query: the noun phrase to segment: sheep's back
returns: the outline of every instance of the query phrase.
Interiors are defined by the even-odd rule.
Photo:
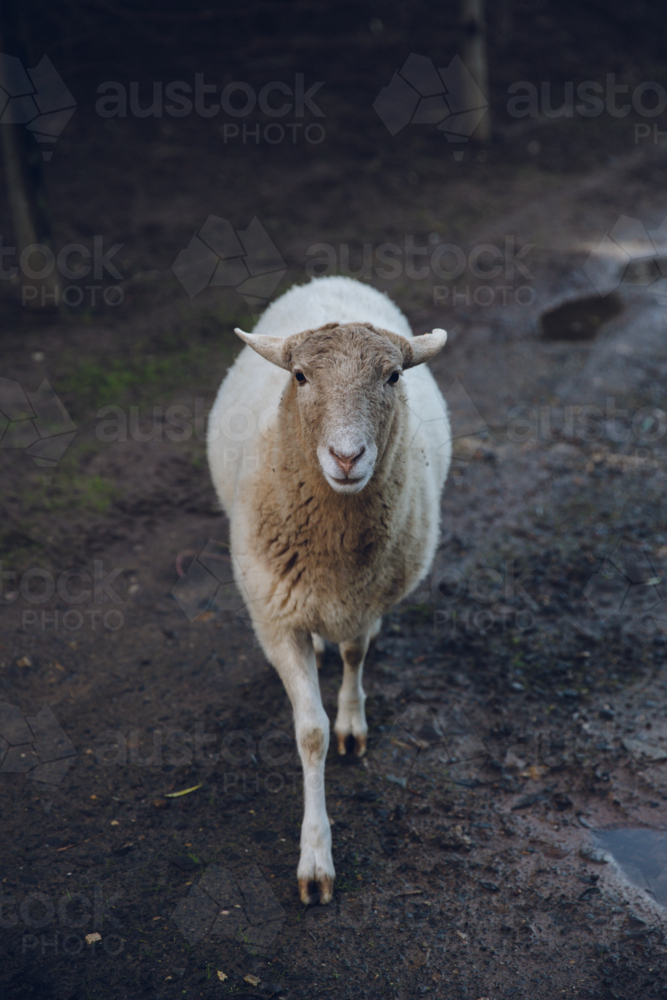
[[[332,322],[341,324],[370,322],[374,325],[411,339],[412,332],[406,318],[395,304],[383,293],[369,286],[350,278],[339,276],[313,279],[309,284],[293,287],[273,303],[262,315],[253,332],[274,336],[285,337]]]

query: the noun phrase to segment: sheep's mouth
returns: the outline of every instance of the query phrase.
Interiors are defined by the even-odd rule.
[[[337,478],[327,474],[326,478],[331,488],[337,492],[348,494],[356,493],[363,489],[367,481],[368,476]]]

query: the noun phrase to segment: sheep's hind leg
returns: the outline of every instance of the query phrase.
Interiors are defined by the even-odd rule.
[[[338,712],[334,728],[337,738],[339,755],[347,755],[350,743],[352,752],[358,757],[362,757],[366,751],[368,726],[366,722],[364,705],[366,697],[362,685],[363,664],[371,639],[376,637],[380,629],[381,620],[379,619],[369,631],[354,639],[341,643],[339,647],[344,666],[343,680],[338,697]]]
[[[325,639],[313,632],[311,636],[316,658],[317,669],[320,670],[322,666],[326,647]]]

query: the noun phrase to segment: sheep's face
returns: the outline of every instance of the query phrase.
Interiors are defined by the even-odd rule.
[[[401,349],[381,335],[363,326],[348,324],[314,332],[292,347],[290,359],[294,394],[300,418],[303,439],[311,460],[316,459],[327,482],[336,492],[353,494],[361,491],[372,477],[378,456],[384,451],[394,412],[402,392],[400,384],[403,360]]]
[[[385,450],[396,409],[404,398],[401,383],[402,371],[429,359],[445,344],[446,333],[439,330],[411,340],[366,324],[341,324],[331,323],[318,329],[283,338],[246,334],[239,330],[235,331],[245,342],[266,359],[291,372],[292,381],[287,390],[298,411],[306,458],[311,464],[317,464],[328,484],[339,494],[353,494],[362,491],[372,477],[378,458]]]

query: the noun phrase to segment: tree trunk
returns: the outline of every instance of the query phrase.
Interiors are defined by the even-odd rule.
[[[51,254],[52,235],[43,172],[41,151],[35,138],[23,125],[3,123],[0,128],[6,188],[14,235],[16,257],[12,263],[19,266],[18,279],[22,304],[33,309],[51,311],[59,309],[61,300],[59,277],[55,265],[42,278],[29,275],[48,271],[48,261],[42,251],[30,256],[30,247],[43,247]],[[4,0],[0,5],[0,53],[19,58],[23,67],[27,67],[26,47],[19,0]]]

